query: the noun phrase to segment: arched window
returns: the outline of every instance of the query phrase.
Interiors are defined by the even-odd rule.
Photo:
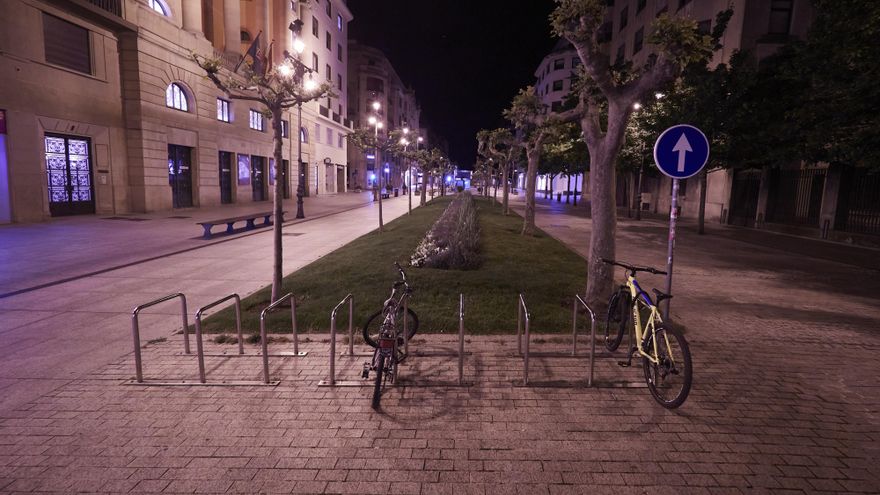
[[[252,41],[251,36],[249,32],[245,30],[241,30],[240,33],[240,41],[243,42],[248,42]]]
[[[188,113],[188,102],[186,93],[180,85],[176,83],[171,83],[166,90],[166,104],[168,107],[183,111]]]
[[[300,132],[300,139],[301,143],[308,143],[308,137],[307,130],[303,127],[301,127]]]
[[[170,15],[170,10],[165,3],[160,0],[147,0],[147,4],[151,9],[160,14],[167,17]]]

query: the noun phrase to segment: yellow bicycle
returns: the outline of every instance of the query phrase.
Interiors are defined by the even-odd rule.
[[[627,270],[626,283],[618,287],[609,300],[605,329],[605,347],[612,352],[618,348],[631,322],[635,333],[635,346],[628,350],[628,360],[619,362],[619,366],[630,367],[634,356],[641,356],[645,380],[652,395],[665,408],[677,408],[687,399],[692,383],[692,363],[688,343],[680,332],[664,324],[656,304],[672,296],[655,289],[656,305],[639,285],[636,279],[637,272],[667,274],[653,267],[631,265],[627,263],[602,258],[601,262],[621,267]]]

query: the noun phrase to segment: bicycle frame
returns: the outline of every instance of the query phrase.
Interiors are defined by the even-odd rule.
[[[657,324],[662,322],[662,318],[658,309],[649,296],[641,288],[636,280],[635,276],[631,274],[627,274],[627,281],[626,286],[630,292],[631,299],[633,302],[631,310],[634,324],[636,344],[639,355],[649,360],[654,364],[659,364],[659,356],[657,339],[653,337],[655,333]],[[644,338],[649,332],[652,337],[652,353],[646,352],[643,345]],[[648,307],[651,311],[644,324],[642,324],[640,306]],[[672,357],[672,352],[668,340],[664,339],[668,352],[668,356]]]

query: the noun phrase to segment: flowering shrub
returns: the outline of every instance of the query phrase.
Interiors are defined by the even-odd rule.
[[[476,214],[476,204],[469,192],[458,195],[433,225],[415,251],[411,258],[411,265],[419,267],[423,266],[444,269],[474,269],[478,267],[481,261],[479,250],[479,227]]]

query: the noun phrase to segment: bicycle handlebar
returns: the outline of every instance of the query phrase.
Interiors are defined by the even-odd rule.
[[[407,282],[406,275],[404,271],[398,262],[394,261],[394,265],[398,270],[401,276],[401,278],[404,284]]]
[[[666,275],[668,273],[652,267],[644,266],[638,266],[632,265],[627,263],[614,260],[610,260],[603,258],[599,259],[604,263],[619,266],[624,268],[630,271],[634,274],[639,271],[662,275]]]

